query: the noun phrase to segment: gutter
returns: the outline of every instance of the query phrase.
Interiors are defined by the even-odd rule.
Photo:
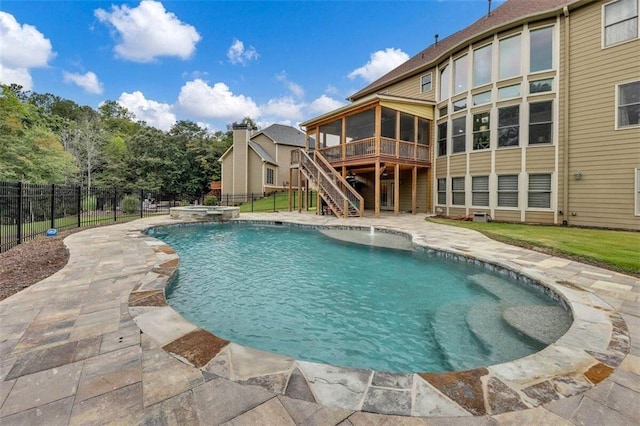
[[[565,55],[564,60],[565,86],[563,120],[563,212],[563,225],[568,225],[569,209],[569,136],[570,130],[569,126],[570,82],[570,58],[569,43],[570,25],[569,10],[566,5],[563,9],[563,14],[565,18],[564,51]]]

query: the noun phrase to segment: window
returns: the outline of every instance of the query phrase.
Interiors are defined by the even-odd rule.
[[[441,69],[440,76],[440,93],[439,100],[444,100],[449,98],[450,88],[450,67],[447,65]]]
[[[473,176],[472,179],[472,206],[489,206],[489,176]]]
[[[519,105],[504,107],[498,109],[498,147],[504,147],[519,146]]]
[[[439,109],[439,117],[442,117],[447,115],[448,113],[448,106],[445,106]]]
[[[638,0],[619,0],[604,5],[604,19],[603,42],[605,47],[626,41],[638,38]]]
[[[518,207],[518,175],[499,175],[498,178],[498,201],[497,203],[498,207]]]
[[[443,156],[447,155],[447,121],[442,123],[438,124],[438,156]]]
[[[468,55],[464,55],[454,61],[454,94],[457,94],[466,91],[468,87]]]
[[[438,178],[437,181],[437,204],[444,205],[446,205],[446,178]]]
[[[326,125],[320,126],[320,130],[319,139],[320,148],[323,148],[340,145],[342,136],[342,120],[336,120]]]
[[[271,185],[275,184],[274,183],[274,169],[272,168],[266,168],[266,184]]]
[[[475,87],[492,82],[492,45],[490,44],[473,51],[473,86]]]
[[[465,152],[466,150],[466,117],[460,117],[452,120],[452,153]]]
[[[473,150],[477,150],[486,149],[490,148],[490,112],[482,112],[484,113],[474,114],[473,117]]]
[[[552,69],[553,57],[553,26],[530,31],[530,72],[534,72]]]
[[[512,98],[519,97],[521,93],[520,90],[520,84],[515,84],[517,85],[513,85],[499,88],[498,91],[498,100],[502,100]]]
[[[432,89],[432,73],[428,73],[430,74],[423,75],[421,78],[421,93],[425,93],[431,91]]]
[[[529,106],[529,145],[540,144],[547,144],[552,142],[552,101],[545,101],[547,102],[531,103]]]
[[[551,208],[551,174],[530,174],[529,179],[528,206],[530,208]]]
[[[638,126],[640,123],[640,81],[618,85],[617,102],[617,127],[620,128],[634,126]]]
[[[520,75],[521,73],[521,46],[520,48],[521,41],[521,35],[517,35],[512,37],[500,40],[499,43],[499,78],[503,79]]]
[[[457,111],[459,111],[467,108],[467,99],[466,97],[464,98],[459,100],[453,103],[453,108],[454,112]]]
[[[484,92],[476,94],[472,96],[472,101],[474,106],[483,104],[488,103],[491,101],[491,95],[492,95],[491,91],[486,91],[488,92]]]
[[[451,179],[452,183],[452,205],[465,205],[465,177],[455,177]]]
[[[418,118],[418,129],[417,127],[418,138],[417,143],[423,145],[429,145],[430,140],[430,121],[422,118]]]
[[[548,79],[539,80],[535,81],[531,81],[529,84],[529,93],[531,94],[548,92],[553,90],[553,77]]]

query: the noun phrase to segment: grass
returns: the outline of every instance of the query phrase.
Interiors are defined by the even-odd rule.
[[[640,276],[640,232],[556,226],[516,224],[494,222],[484,223],[435,218],[428,218],[432,222],[462,227],[478,231],[493,239],[515,245],[530,248],[536,248],[555,255],[562,256],[630,274]]]
[[[254,200],[252,205],[251,201],[239,205],[241,213],[258,212],[286,211],[289,209],[288,197],[288,193],[286,192],[275,194],[275,210],[274,207],[274,195],[270,195],[266,197]],[[299,200],[296,197],[296,202],[295,209],[297,209],[297,204]],[[315,206],[309,209],[315,210]],[[313,201],[315,205],[315,199]]]

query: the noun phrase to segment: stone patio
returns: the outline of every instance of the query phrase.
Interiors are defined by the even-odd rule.
[[[180,260],[170,247],[139,232],[152,226],[176,222],[165,216],[79,232],[65,239],[72,255],[66,268],[0,303],[0,424],[277,424],[449,424],[638,424],[640,399],[640,279],[492,241],[472,231],[424,222],[424,215],[349,219],[293,213],[243,214],[239,220],[295,223],[322,226],[374,226],[388,232],[408,232],[417,248],[440,250],[448,256],[463,256],[519,272],[556,290],[572,307],[575,320],[568,333],[543,351],[513,362],[457,373],[398,375],[328,366],[267,354],[220,339],[183,319],[165,303],[164,289]]]

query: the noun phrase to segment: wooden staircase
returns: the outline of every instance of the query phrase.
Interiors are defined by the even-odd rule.
[[[364,200],[357,192],[330,164],[322,155],[316,152],[314,154],[314,160],[302,149],[292,151],[291,162],[292,167],[298,167],[302,173],[311,183],[317,189],[320,196],[325,202],[331,211],[338,217],[361,217],[364,209]]]

